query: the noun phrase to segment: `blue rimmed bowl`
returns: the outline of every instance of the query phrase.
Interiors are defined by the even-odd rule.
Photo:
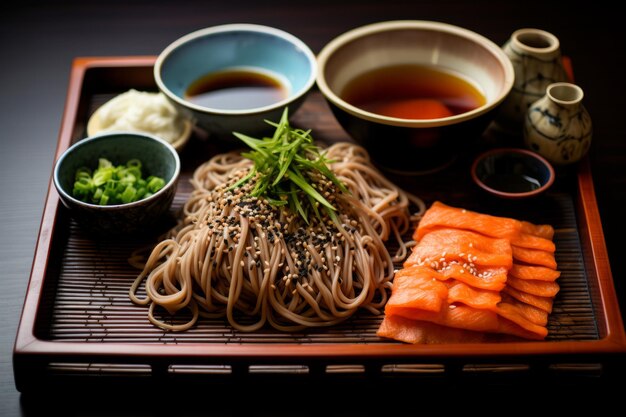
[[[164,140],[148,134],[128,132],[116,132],[97,135],[80,140],[65,151],[57,161],[54,168],[53,181],[62,202],[69,210],[71,215],[86,232],[101,235],[117,235],[130,234],[147,231],[162,219],[171,206],[176,191],[180,170],[180,160],[176,150]],[[165,182],[164,187],[145,199],[124,204],[102,206],[85,202],[73,197],[72,192],[74,185],[76,171],[81,167],[97,168],[99,158],[106,158],[115,165],[124,164],[132,159],[139,159],[142,164],[142,176],[146,177],[150,175],[161,177]]]
[[[229,24],[198,30],[182,37],[166,47],[158,57],[154,69],[154,75],[158,88],[178,107],[212,135],[223,137],[232,137],[232,132],[237,131],[249,134],[256,134],[268,130],[268,126],[263,119],[278,121],[284,108],[289,107],[290,114],[294,114],[315,82],[317,71],[316,59],[309,47],[293,35],[275,28],[251,24]],[[190,85],[208,74],[242,68],[254,69],[271,75],[285,84],[286,98],[267,106],[233,110],[205,107],[186,99],[186,92]]]

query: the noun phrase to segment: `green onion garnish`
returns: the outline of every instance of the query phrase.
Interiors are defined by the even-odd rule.
[[[306,131],[290,127],[288,120],[288,111],[286,107],[278,124],[266,120],[266,122],[276,128],[273,136],[257,139],[237,132],[233,134],[253,150],[241,154],[252,161],[254,165],[248,174],[229,188],[235,189],[256,176],[258,177],[251,193],[252,197],[265,197],[271,205],[288,205],[291,211],[299,214],[308,224],[308,217],[311,211],[320,218],[319,207],[323,208],[331,218],[335,217],[335,207],[313,187],[315,173],[320,174],[328,179],[342,192],[348,192],[345,186],[337,179],[327,165],[331,163],[313,142],[310,130]]]
[[[100,205],[113,205],[131,203],[146,198],[160,190],[165,185],[165,181],[160,177],[150,176],[144,179],[141,171],[142,163],[137,159],[131,159],[124,165],[115,166],[108,160],[100,157],[97,169],[92,173],[90,169],[85,167],[80,168],[76,171],[73,192],[73,197],[85,202]]]

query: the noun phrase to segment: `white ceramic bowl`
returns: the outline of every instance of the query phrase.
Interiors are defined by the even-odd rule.
[[[514,79],[513,65],[500,47],[481,35],[463,28],[443,23],[428,21],[387,21],[373,24],[354,29],[339,36],[326,45],[318,55],[318,71],[317,84],[329,103],[338,121],[354,139],[365,146],[380,164],[392,170],[407,171],[420,171],[438,166],[446,160],[451,153],[461,149],[482,133],[488,124],[495,116],[495,111],[511,90]],[[366,72],[383,67],[402,64],[417,64],[437,67],[457,74],[471,83],[485,96],[485,104],[473,110],[456,115],[434,119],[404,119],[386,116],[366,111],[347,102],[341,96],[344,89],[350,81]]]

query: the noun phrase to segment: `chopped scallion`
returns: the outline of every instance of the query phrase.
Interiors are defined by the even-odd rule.
[[[165,182],[161,177],[150,176],[144,179],[141,171],[142,165],[139,159],[131,159],[124,165],[114,166],[108,159],[100,158],[98,162],[98,168],[92,172],[88,167],[81,167],[76,171],[73,192],[73,196],[82,201],[94,204],[105,205],[125,204],[146,198],[154,194],[165,186]]]

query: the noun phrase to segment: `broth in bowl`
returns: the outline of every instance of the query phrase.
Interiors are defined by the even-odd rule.
[[[439,67],[415,64],[403,64],[383,67],[368,71],[356,77],[348,83],[339,96],[352,105],[369,112],[385,116],[404,119],[434,119],[448,117],[464,113],[476,109],[486,103],[486,98],[472,82],[457,74]]]
[[[390,21],[375,23],[350,30],[330,41],[318,54],[317,84],[338,122],[355,141],[367,149],[378,166],[390,171],[405,174],[426,174],[444,168],[477,143],[482,134],[494,117],[498,108],[511,89],[514,81],[514,70],[510,60],[499,46],[475,32],[445,23],[426,21]]]

